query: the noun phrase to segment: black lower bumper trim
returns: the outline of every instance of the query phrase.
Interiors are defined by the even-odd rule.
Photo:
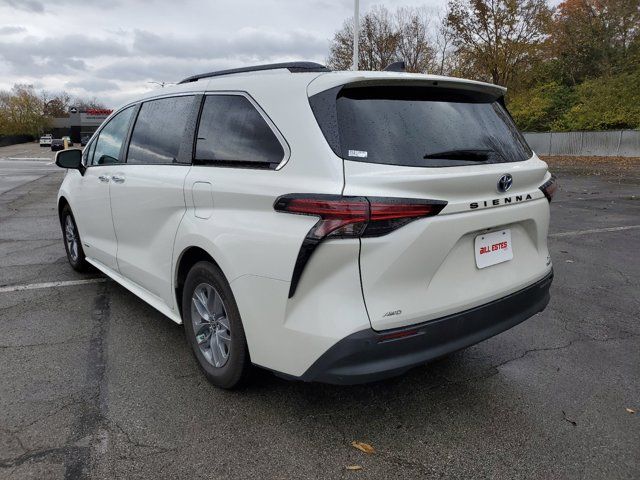
[[[357,332],[341,340],[323,354],[299,379],[305,381],[314,381],[337,384],[354,384],[375,381],[401,374],[411,368],[472,345],[498,334],[520,323],[544,309],[550,300],[549,290],[553,277],[552,271],[545,278],[515,293],[486,304],[466,311],[397,330],[379,332],[369,329]],[[391,332],[400,334],[404,331],[410,331],[412,335],[385,341],[384,336]]]

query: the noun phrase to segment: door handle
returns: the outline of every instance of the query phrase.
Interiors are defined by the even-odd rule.
[[[118,183],[120,184],[125,182],[125,178],[123,177],[117,176],[115,175],[111,177],[114,183]]]
[[[110,177],[105,175],[101,175],[97,178],[102,182],[105,183],[109,182],[110,178]]]

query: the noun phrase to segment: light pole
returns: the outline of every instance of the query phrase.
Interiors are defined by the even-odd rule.
[[[159,87],[163,88],[167,85],[171,85],[175,84],[171,82],[167,82],[161,81],[163,82],[151,81],[146,82],[150,84],[155,84],[161,86]]]
[[[353,53],[353,62],[352,69],[356,71],[358,70],[359,48],[359,0],[354,0],[354,18]]]

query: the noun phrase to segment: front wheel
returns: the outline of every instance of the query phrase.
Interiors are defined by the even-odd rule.
[[[218,387],[230,389],[240,386],[249,374],[251,364],[242,323],[237,306],[229,285],[220,269],[209,262],[199,262],[192,267],[187,276],[182,294],[182,315],[186,337],[201,368],[210,382]]]
[[[61,217],[60,217],[65,248],[68,260],[73,269],[79,272],[85,272],[88,270],[89,266],[85,258],[75,220],[69,206],[66,204],[61,213]]]

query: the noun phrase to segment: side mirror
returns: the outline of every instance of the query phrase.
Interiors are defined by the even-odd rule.
[[[68,149],[56,152],[55,163],[56,165],[62,168],[69,169],[74,169],[79,170],[83,176],[86,167],[82,163],[82,150],[78,149]]]

